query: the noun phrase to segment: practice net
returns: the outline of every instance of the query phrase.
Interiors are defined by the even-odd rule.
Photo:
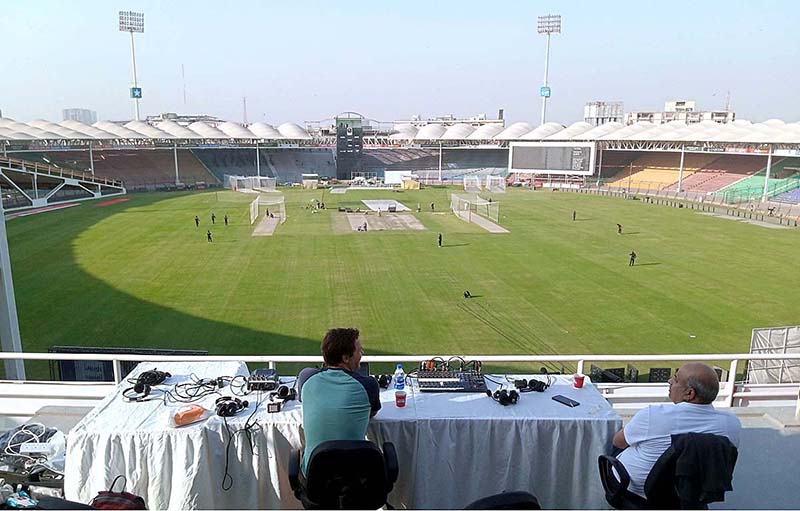
[[[488,192],[495,193],[506,193],[506,179],[502,176],[486,175],[486,184],[485,188]]]
[[[481,176],[465,176],[463,179],[463,188],[465,192],[470,193],[479,193],[482,191],[481,184]]]
[[[249,204],[249,209],[250,225],[254,224],[257,219],[259,215],[259,199],[257,198]]]
[[[472,215],[476,214],[493,221],[499,224],[499,202],[487,200],[482,198],[476,194],[451,194],[451,202],[450,207],[454,214],[460,218],[468,222],[472,222]]]
[[[265,215],[279,218],[281,224],[285,223],[286,219],[285,197],[282,194],[278,196],[270,195],[259,195],[258,199],[259,211],[263,210]]]
[[[237,176],[227,175],[226,187],[234,191],[249,192],[275,192],[277,181],[275,178],[255,176]]]

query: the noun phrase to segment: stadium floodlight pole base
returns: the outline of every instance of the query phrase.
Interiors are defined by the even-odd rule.
[[[175,178],[175,182],[176,186],[180,185],[179,172],[178,156],[177,149],[177,143],[175,143],[174,146],[174,156]]]
[[[0,202],[0,240],[0,285],[2,289],[2,304],[0,304],[0,335],[3,352],[22,352],[21,341],[14,291],[4,212],[1,201]],[[5,379],[26,380],[24,360],[4,360]]]
[[[769,182],[771,170],[772,162],[772,158],[773,148],[774,147],[770,146],[767,159],[766,171],[764,187],[762,199],[762,202],[766,202],[768,200],[769,188]]]
[[[255,144],[256,168],[257,172],[257,177],[261,177],[260,154],[259,156],[259,145],[257,141]]]

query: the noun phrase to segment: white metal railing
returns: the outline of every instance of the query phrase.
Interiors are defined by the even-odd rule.
[[[87,175],[84,171],[79,174],[70,170],[66,170],[60,167],[40,163],[33,161],[21,160],[0,156],[0,165],[8,168],[12,170],[33,171],[35,173],[46,174],[51,176],[66,177],[73,178],[100,184],[105,184],[115,186],[122,186],[122,181],[110,180],[103,177],[96,177],[93,175]]]
[[[800,384],[757,385],[740,383],[737,389],[736,377],[740,362],[748,360],[800,360],[800,353],[784,354],[743,353],[739,354],[680,354],[632,355],[465,355],[466,358],[480,360],[485,363],[571,362],[576,364],[578,373],[584,373],[586,361],[622,362],[694,361],[711,362],[730,361],[727,379],[722,382],[717,404],[726,407],[736,406],[735,399],[743,400],[761,397],[781,399],[793,402],[800,400],[798,393]],[[113,365],[114,381],[119,383],[123,378],[121,362],[126,361],[144,362],[195,361],[240,361],[266,364],[273,369],[279,363],[322,363],[322,356],[299,355],[293,356],[257,355],[219,355],[203,356],[114,354],[32,353],[0,352],[0,360],[60,360],[111,361]],[[611,400],[638,401],[650,402],[659,395],[653,392],[653,387],[660,388],[665,384],[626,383],[622,384],[601,383],[596,386]],[[364,355],[363,362],[417,362],[427,360],[437,356],[448,360],[449,355],[388,355],[374,356]]]

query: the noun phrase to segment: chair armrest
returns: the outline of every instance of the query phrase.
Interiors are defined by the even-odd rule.
[[[291,489],[296,493],[299,492],[301,488],[300,481],[301,451],[292,449],[288,467],[288,476]]]
[[[598,457],[599,472],[602,484],[606,494],[606,499],[610,502],[620,497],[626,492],[630,482],[630,477],[624,466],[616,457],[608,455],[602,455]],[[619,480],[615,477],[614,471],[618,472]]]
[[[385,442],[383,445],[383,453],[387,477],[387,482],[393,485],[397,480],[399,472],[399,466],[395,446],[390,442]]]

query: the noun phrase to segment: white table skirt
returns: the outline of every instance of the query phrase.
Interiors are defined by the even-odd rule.
[[[584,389],[574,389],[565,377],[544,393],[524,393],[517,405],[503,407],[483,394],[434,394],[409,391],[407,407],[396,408],[392,391],[381,392],[382,410],[370,423],[367,437],[378,443],[393,442],[398,452],[400,475],[389,500],[396,508],[461,508],[476,499],[506,490],[532,491],[544,508],[597,508],[605,505],[596,465],[597,456],[610,451],[613,434],[622,426],[622,420],[589,382]],[[228,435],[220,417],[174,430],[166,425],[171,409],[179,405],[164,406],[160,402],[124,403],[118,393],[106,399],[70,433],[67,449],[65,491],[68,499],[87,502],[110,485],[115,476],[123,473],[128,479],[128,490],[144,497],[150,508],[178,509],[301,508],[288,486],[287,468],[291,451],[303,445],[301,404],[289,401],[281,413],[268,414],[264,405],[256,414],[261,429],[254,431],[254,456],[244,434],[237,434],[230,450],[229,472],[234,481],[231,491],[221,489]],[[244,364],[162,364],[157,366],[176,375],[194,372],[199,378],[248,373]],[[550,399],[559,393],[582,403],[578,408],[569,408]],[[249,412],[227,420],[231,431],[240,430]],[[213,409],[214,395],[201,404]]]

